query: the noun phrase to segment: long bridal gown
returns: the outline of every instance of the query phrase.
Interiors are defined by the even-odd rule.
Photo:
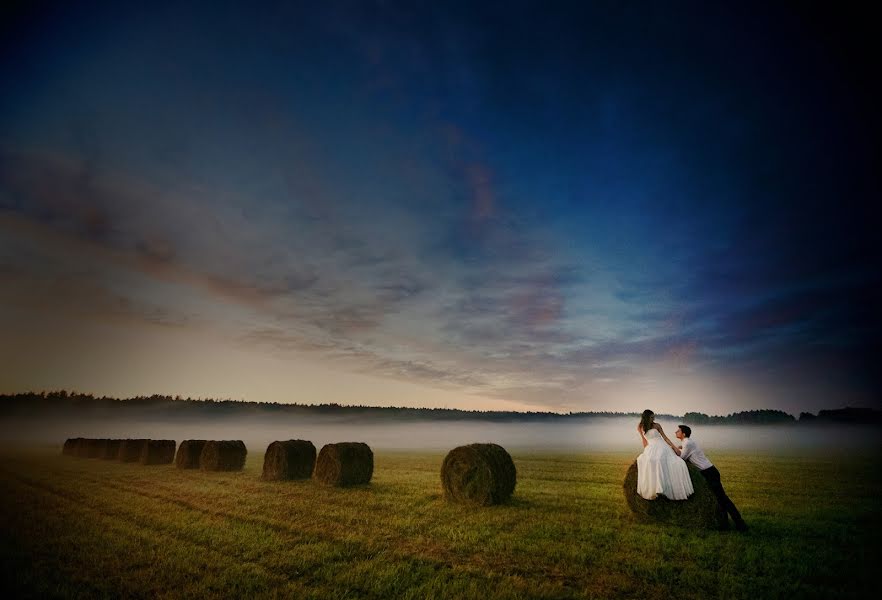
[[[660,494],[671,500],[686,500],[694,491],[686,462],[677,456],[663,439],[657,430],[653,429],[645,434],[648,444],[637,458],[638,473],[637,490],[638,494],[645,499],[652,500]]]

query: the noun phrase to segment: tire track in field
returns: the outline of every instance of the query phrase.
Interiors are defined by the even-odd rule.
[[[238,514],[218,509],[212,509],[194,502],[175,497],[144,491],[139,489],[129,488],[122,485],[110,483],[103,483],[104,487],[127,493],[134,494],[146,498],[176,505],[189,510],[213,517],[221,518],[246,525],[255,526],[281,533],[295,536],[307,532],[303,529],[297,529],[266,519]],[[316,536],[316,541],[333,542],[340,540],[325,533],[319,534],[317,530],[310,532]],[[154,489],[163,489],[170,492],[176,491],[160,485],[150,484]]]
[[[326,530],[307,525],[296,528],[270,520],[201,506],[193,502],[174,497],[138,490],[126,488],[117,484],[105,484],[106,486],[120,491],[124,491],[158,501],[167,502],[210,516],[222,518],[242,524],[261,527],[293,537],[295,540],[307,533],[315,537],[316,541],[353,544],[352,536],[345,539],[329,534]],[[431,563],[437,569],[443,568],[452,569],[457,565],[454,554],[442,545],[410,545],[400,539],[395,540],[395,547],[389,546],[381,548],[371,548],[363,535],[355,542],[364,550],[361,556],[372,558],[384,551],[388,550],[403,557],[419,556],[420,560]],[[151,484],[154,488],[163,489],[170,492],[177,491],[161,485]],[[432,553],[432,557],[424,556],[427,550]],[[387,537],[379,537],[384,541],[392,541]],[[444,560],[440,560],[436,556],[444,554]],[[344,559],[336,562],[346,562]]]
[[[298,529],[269,520],[251,516],[243,515],[203,506],[194,501],[190,501],[179,498],[128,487],[118,484],[102,482],[103,487],[109,488],[121,492],[136,495],[148,499],[175,505],[190,511],[199,513],[209,517],[222,519],[231,522],[273,531],[282,534],[296,543],[311,543],[316,542],[337,543],[342,542],[340,538],[333,536],[324,531],[315,529],[309,530],[305,527]],[[159,485],[151,484],[153,488],[174,491]],[[351,537],[346,543],[351,543]]]
[[[106,519],[118,521],[132,526],[139,538],[155,544],[160,547],[170,538],[187,546],[196,546],[205,558],[219,559],[216,564],[222,567],[231,556],[227,553],[221,552],[209,543],[196,540],[178,533],[168,526],[151,527],[149,523],[144,523],[123,511],[114,510],[84,502],[85,497],[69,491],[57,488],[38,480],[31,479],[5,470],[1,470],[14,481],[71,503],[84,512],[93,512]],[[292,582],[296,582],[301,578],[289,578],[270,571],[263,564],[236,556],[237,566],[246,565],[254,569],[268,582],[268,592]],[[205,560],[207,566],[213,562]]]
[[[416,559],[437,571],[460,569],[472,570],[472,576],[478,576],[490,569],[505,577],[528,578],[536,573],[530,570],[489,558],[480,554],[458,555],[444,544],[423,538],[422,543],[415,543],[406,537],[383,535],[368,539],[363,536],[356,540],[328,534],[326,530],[317,528],[308,521],[300,521],[297,528],[268,519],[212,508],[174,496],[146,491],[135,486],[147,486],[173,494],[182,493],[178,488],[139,478],[129,481],[132,487],[95,476],[94,472],[76,469],[65,472],[100,487],[157,501],[176,505],[186,510],[248,526],[262,528],[281,534],[295,543],[301,544],[313,541],[348,545],[352,554],[351,546],[356,545],[355,557],[367,560],[374,559],[385,552],[391,553],[391,558]],[[297,569],[297,577],[285,580],[296,583],[323,582]],[[546,577],[573,585],[573,577],[552,571],[542,573]],[[327,559],[326,563],[338,563],[345,568],[351,561],[345,556]],[[175,537],[201,547],[204,543],[177,536]],[[245,559],[240,559],[244,563],[266,568],[260,563]],[[380,544],[369,544],[373,539],[380,540]],[[315,538],[303,540],[305,534]]]
[[[105,532],[116,532],[115,535],[123,537],[133,537],[157,551],[162,551],[167,548],[170,539],[183,543],[185,549],[195,545],[199,549],[194,553],[188,553],[187,556],[196,555],[203,560],[197,569],[187,561],[178,562],[176,566],[183,569],[182,574],[189,579],[210,572],[219,577],[226,569],[223,561],[211,562],[217,558],[228,558],[228,556],[205,545],[199,544],[183,538],[143,526],[139,523],[116,513],[80,502],[76,496],[37,482],[29,481],[21,477],[14,477],[7,480],[25,489],[32,488],[41,492],[38,496],[43,502],[58,503],[62,509],[56,514],[63,514],[63,510],[78,512],[83,515],[96,514],[95,524],[101,524]],[[242,560],[236,566],[245,565],[260,572],[265,578],[267,595],[295,581],[272,574],[266,575],[261,565]],[[127,525],[133,527],[133,530],[127,529]]]
[[[522,577],[536,572],[528,569],[516,567],[505,562],[493,561],[480,554],[474,554],[467,557],[458,556],[445,545],[426,541],[420,544],[399,537],[395,539],[395,546],[384,545],[380,548],[372,548],[367,540],[362,536],[356,543],[364,550],[358,555],[371,558],[387,549],[395,555],[406,558],[416,557],[436,569],[475,568],[482,572],[488,569],[493,569],[507,576]],[[194,502],[163,494],[130,488],[123,485],[104,481],[97,481],[103,485],[119,491],[135,494],[153,500],[171,503],[209,516],[223,518],[246,525],[262,527],[298,539],[304,533],[312,534],[317,540],[332,543],[339,543],[343,541],[340,537],[328,534],[326,530],[313,527],[308,520],[303,522],[297,528],[267,519],[206,507]],[[174,494],[180,492],[176,488],[154,482],[149,482],[150,487]],[[543,576],[556,580],[564,581],[571,578],[555,572],[544,572]],[[370,539],[379,539],[385,542],[391,542],[393,538],[376,536]],[[353,540],[350,536],[345,542],[351,544]]]
[[[230,555],[214,549],[214,547],[175,533],[167,527],[156,528],[127,517],[123,511],[110,510],[85,503],[86,497],[66,490],[57,488],[44,482],[6,471],[11,480],[28,487],[44,492],[43,498],[52,497],[59,498],[80,511],[95,513],[108,520],[133,525],[139,538],[158,547],[171,538],[190,546],[195,546],[206,552],[204,559],[209,555],[223,559],[229,559]],[[247,565],[253,568],[263,577],[267,584],[265,594],[269,596],[286,592],[288,583],[303,586],[326,586],[329,580],[311,574],[308,568],[296,571],[296,577],[287,577],[270,571],[261,563],[239,557],[235,557],[237,566]],[[108,487],[156,500],[169,501],[164,496],[135,492],[118,485],[102,485],[103,482],[92,479],[89,483],[98,483],[99,487]],[[347,593],[356,593],[356,597],[379,598],[374,592],[350,582],[346,586]],[[340,565],[334,571],[348,568],[353,560],[345,556],[327,558],[322,565]],[[356,557],[365,560],[375,559],[380,552],[360,551],[356,552]],[[246,521],[227,514],[228,520],[245,522]],[[224,563],[221,559],[215,569],[222,571]],[[222,512],[206,513],[224,516]],[[124,531],[124,527],[117,525],[117,529]],[[199,512],[207,512],[195,508]],[[436,564],[436,569],[442,566]]]
[[[351,529],[346,539],[328,533],[325,528],[318,528],[309,519],[299,519],[296,526],[269,519],[242,513],[208,507],[198,501],[187,500],[176,496],[183,491],[175,487],[151,481],[132,482],[132,487],[100,479],[91,479],[92,482],[121,492],[133,494],[157,501],[166,502],[212,517],[222,518],[245,525],[260,527],[298,539],[302,538],[304,533],[313,535],[316,541],[332,543],[346,542],[352,544],[353,538]],[[435,561],[442,565],[452,566],[454,555],[440,546],[414,545],[401,553],[405,555],[411,555],[416,551],[428,551],[437,556],[444,553],[449,560],[426,559]],[[367,541],[376,539],[386,541],[393,539],[393,535],[373,535],[372,537],[360,536],[359,544],[366,548],[365,556],[371,556],[378,553],[366,545]],[[140,489],[144,484],[155,490],[160,490],[167,493],[157,493]],[[396,546],[387,549],[398,550],[402,548],[401,539],[396,539]]]
[[[143,482],[153,489],[163,490],[169,494],[156,493],[143,490],[136,486],[129,486],[98,478],[82,476],[79,479],[86,479],[93,484],[127,494],[132,494],[145,498],[175,505],[188,510],[210,517],[223,519],[240,524],[269,530],[286,535],[296,541],[338,543],[342,541],[339,537],[328,534],[326,530],[308,526],[308,521],[302,521],[295,527],[268,519],[210,508],[195,501],[186,500],[171,494],[180,493],[175,488],[153,482]],[[303,540],[303,534],[310,534],[315,538]],[[351,542],[353,538],[349,537],[346,542]]]
[[[14,479],[31,486],[80,504],[87,497],[51,485],[41,481],[32,479],[19,475],[13,475]],[[172,499],[166,498],[159,495],[153,495],[128,488],[124,486],[113,484],[105,481],[82,477],[81,479],[85,479],[101,488],[107,488],[126,493],[145,497],[149,499],[160,500],[177,504],[189,508],[186,503],[176,502]],[[96,509],[103,514],[125,518],[125,514],[133,517],[138,515],[130,512],[117,510],[103,511]],[[198,511],[210,516],[224,516],[210,511]],[[189,540],[195,545],[209,547],[206,543],[193,540]],[[172,537],[187,540],[179,534],[173,534]],[[134,519],[127,519],[129,523],[137,523]]]
[[[225,519],[232,522],[248,526],[264,528],[284,535],[299,543],[319,542],[351,544],[355,541],[365,549],[363,555],[369,557],[379,553],[374,549],[366,546],[367,537],[361,536],[360,540],[353,540],[351,534],[345,539],[329,534],[324,528],[320,529],[303,519],[299,521],[297,527],[258,517],[212,508],[174,496],[154,493],[138,489],[138,485],[148,485],[152,488],[166,491],[171,494],[180,493],[178,489],[152,481],[142,480],[131,481],[131,486],[115,483],[102,477],[96,477],[94,472],[86,470],[64,470],[65,474],[75,475],[78,480],[86,480],[92,484],[129,494],[134,494],[148,499],[165,502],[211,517]],[[310,534],[315,538],[304,540],[304,534]],[[385,541],[386,537],[374,536]],[[393,550],[400,548],[400,544],[395,548],[389,548]],[[49,486],[53,490],[59,489]]]
[[[383,552],[384,548],[371,548],[361,540],[343,539],[326,534],[314,535],[315,540],[303,540],[303,533],[309,533],[253,517],[246,517],[199,506],[183,500],[133,489],[100,479],[89,478],[84,471],[79,478],[97,486],[161,502],[167,502],[204,515],[250,526],[256,526],[281,533],[294,544],[302,545],[317,541],[335,545],[346,544],[346,553],[324,559],[323,566],[337,564],[344,570],[352,561],[350,555],[362,560],[373,560]],[[147,530],[193,546],[208,550],[213,554],[228,559],[230,554],[221,553],[205,543],[182,535],[161,522],[160,528],[155,526],[156,519],[147,518],[154,523],[143,524],[137,519],[127,518],[125,511],[101,509],[95,505],[93,512],[131,524],[141,530]],[[85,508],[84,496],[12,473],[14,479],[22,483],[59,497]],[[294,577],[283,577],[282,582],[304,585],[325,585],[328,581],[310,574],[311,566],[282,573],[290,573]],[[280,581],[278,576],[266,576],[268,566],[240,556],[237,563],[256,567],[266,579]],[[421,556],[419,560],[431,564],[436,570],[452,568],[452,564],[426,558]],[[280,587],[274,582],[267,587]],[[349,590],[356,589],[350,585]],[[365,589],[361,591],[370,595]],[[397,548],[387,548],[393,551]]]
[[[403,557],[419,556],[420,561],[428,563],[437,570],[444,569],[452,570],[457,567],[472,567],[481,572],[495,570],[507,577],[511,576],[525,578],[536,575],[536,571],[527,567],[520,567],[490,559],[480,554],[469,555],[467,562],[457,561],[455,554],[443,546],[437,545],[430,552],[444,555],[445,561],[434,557],[426,557],[425,553],[429,548],[428,544],[419,545],[398,541],[397,546],[391,550]],[[208,509],[177,498],[170,498],[161,494],[155,494],[138,490],[127,490],[153,500],[169,502],[212,516],[219,516],[244,523],[259,525],[283,533],[299,533],[300,531],[278,523],[255,517],[247,517],[219,510]],[[555,570],[542,572],[542,576],[547,579],[572,584],[574,578]],[[340,542],[339,538],[330,536],[323,532],[320,537],[329,542]],[[152,486],[172,492],[177,490],[160,485]],[[363,556],[372,557],[380,552],[365,552]],[[109,487],[122,490],[121,486],[109,484]]]

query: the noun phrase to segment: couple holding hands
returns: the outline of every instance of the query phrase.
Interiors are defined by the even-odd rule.
[[[646,500],[653,500],[660,494],[671,500],[686,500],[694,491],[686,461],[690,462],[698,468],[716,497],[719,504],[732,518],[738,531],[746,531],[747,527],[734,503],[728,498],[721,484],[719,472],[707,458],[696,442],[691,439],[691,428],[686,425],[679,425],[674,436],[681,442],[680,446],[675,445],[665,434],[661,426],[654,421],[655,414],[650,410],[645,410],[637,427],[644,447],[642,454],[637,458],[638,472],[637,493]]]

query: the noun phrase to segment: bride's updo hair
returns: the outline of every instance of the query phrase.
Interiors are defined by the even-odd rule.
[[[644,433],[648,432],[652,427],[654,420],[654,412],[648,409],[643,412],[641,418],[641,425]]]

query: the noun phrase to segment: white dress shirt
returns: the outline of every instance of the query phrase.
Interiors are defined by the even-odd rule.
[[[684,460],[688,460],[698,468],[704,470],[713,466],[713,465],[707,458],[699,446],[690,438],[684,438],[680,456]]]

